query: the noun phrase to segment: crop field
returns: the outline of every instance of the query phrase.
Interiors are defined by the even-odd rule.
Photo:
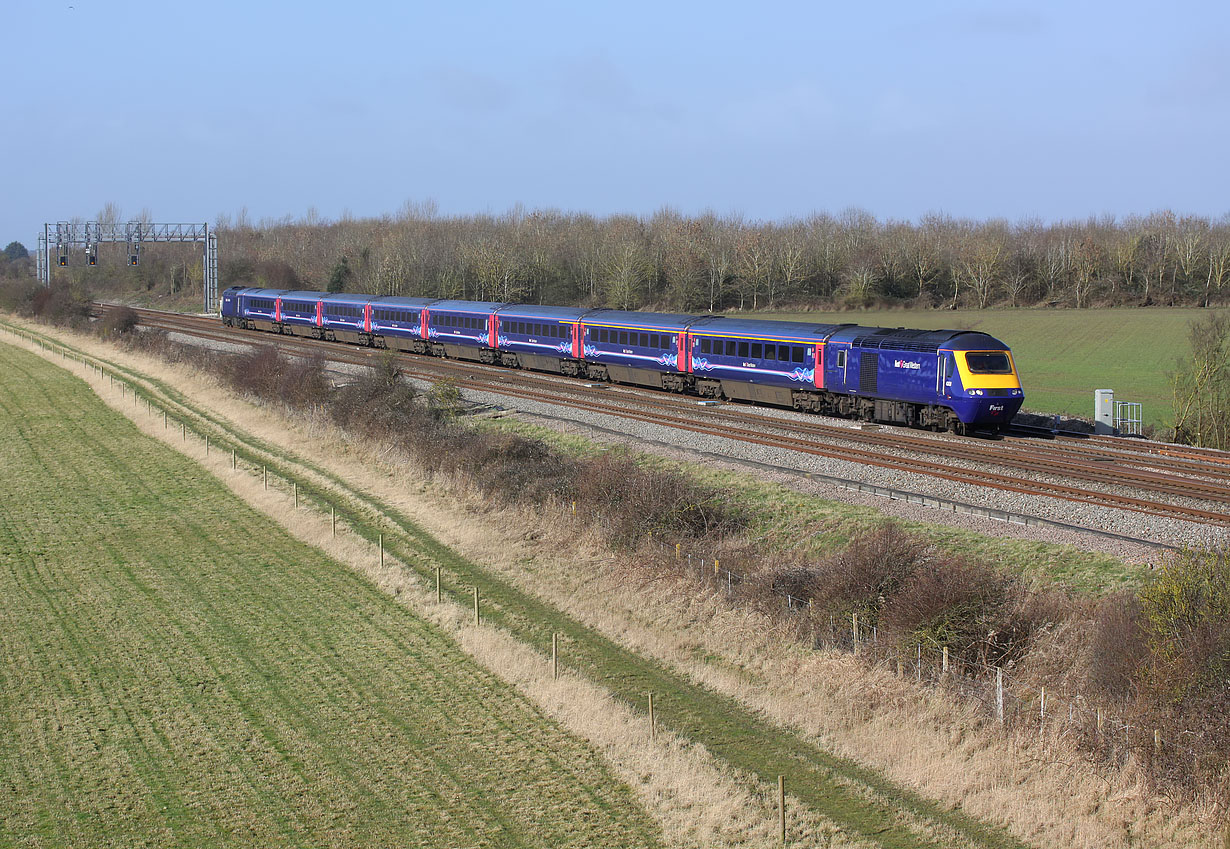
[[[0,343],[0,599],[0,846],[654,846],[659,830],[589,748],[560,730],[523,697],[472,662],[452,641],[344,567],[283,533],[188,460],[139,433],[127,419],[103,406],[80,380],[32,355]]]
[[[1163,425],[1171,423],[1173,399],[1169,376],[1179,358],[1188,355],[1187,325],[1209,313],[1198,309],[1143,308],[1139,309],[904,311],[769,314],[764,317],[822,322],[854,322],[867,325],[965,329],[986,332],[1004,341],[1012,350],[1026,393],[1026,409],[1037,412],[1073,414],[1088,418],[1093,414],[1093,390],[1113,388],[1117,400],[1142,402],[1145,423]]]

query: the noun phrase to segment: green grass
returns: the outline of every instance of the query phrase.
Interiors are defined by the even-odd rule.
[[[1117,400],[1142,402],[1145,422],[1162,426],[1172,423],[1173,398],[1169,376],[1178,359],[1189,354],[1188,323],[1205,317],[1208,311],[1192,308],[1119,308],[1115,309],[942,311],[934,310],[790,313],[765,314],[756,317],[824,322],[831,321],[897,327],[970,329],[988,333],[1004,341],[1012,351],[1026,392],[1026,410],[1077,415],[1092,418],[1094,389],[1113,388]]]
[[[140,389],[200,433],[210,433],[217,444],[234,445],[242,460],[267,466],[279,479],[298,481],[300,494],[312,503],[338,505],[338,517],[358,534],[372,541],[383,532],[386,549],[428,582],[433,582],[437,565],[443,570],[445,596],[466,605],[475,586],[484,600],[484,620],[507,631],[522,642],[546,650],[554,633],[561,635],[566,666],[600,684],[631,705],[643,706],[645,693],[654,692],[658,721],[768,787],[775,786],[778,774],[789,776],[793,796],[846,831],[882,847],[1020,847],[1024,845],[1006,832],[892,783],[880,774],[830,752],[746,708],[736,700],[698,685],[686,676],[631,651],[511,583],[496,572],[464,558],[443,545],[396,508],[288,448],[260,441],[186,398],[177,388],[108,362],[108,369],[142,385]]]
[[[104,407],[82,382],[35,356],[0,344],[0,596],[0,846],[653,846],[659,831],[589,747],[568,736],[520,695],[468,659],[451,640],[341,565],[286,535],[186,459],[140,434],[128,420]]]

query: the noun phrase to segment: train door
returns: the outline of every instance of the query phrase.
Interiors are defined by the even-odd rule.
[[[842,392],[847,391],[850,366],[851,353],[849,343],[837,342],[830,342],[827,359],[828,377],[827,386],[830,390]]]
[[[489,334],[488,343],[489,347],[493,349],[498,347],[498,316],[494,313],[488,317],[489,325]]]
[[[421,339],[425,341],[429,339],[429,310],[425,308],[421,312]]]
[[[817,344],[814,348],[814,355],[815,359],[814,366],[814,385],[818,388],[823,389],[825,385],[824,374],[824,344]]]
[[[371,303],[364,305],[363,311],[364,321],[363,328],[364,326],[364,331],[370,334],[372,329],[371,318],[372,308]]]
[[[953,394],[953,379],[956,371],[953,353],[942,351],[938,354],[937,375],[937,394],[944,398],[951,398]]]
[[[677,335],[677,346],[678,354],[677,369],[682,373],[687,373],[691,371],[690,358],[690,353],[689,334],[682,331]]]
[[[281,306],[282,300],[279,296],[274,302],[275,307],[274,316],[274,320],[281,323],[282,319]]]
[[[577,359],[581,359],[582,355],[582,334],[583,332],[581,323],[579,322],[571,324],[572,354],[573,358]]]
[[[315,319],[315,323],[318,328],[323,326],[323,300],[318,300],[316,304]]]

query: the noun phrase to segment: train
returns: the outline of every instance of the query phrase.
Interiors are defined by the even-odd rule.
[[[235,287],[225,289],[220,300],[221,321],[227,326],[334,341],[571,376],[588,380],[638,385],[708,399],[752,402],[853,419],[968,434],[1000,432],[1008,425],[1025,399],[1010,349],[992,335],[968,330],[918,330],[691,314],[662,313],[508,303]]]

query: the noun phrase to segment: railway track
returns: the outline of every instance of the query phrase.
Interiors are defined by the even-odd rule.
[[[1214,526],[1230,526],[1230,462],[1228,455],[1101,437],[1076,438],[1065,436],[1044,440],[1013,439],[989,442],[898,430],[869,430],[802,419],[796,413],[774,418],[730,405],[708,409],[684,397],[622,386],[616,399],[609,389],[558,376],[407,354],[394,354],[403,374],[427,381],[452,378],[463,388],[602,413],[618,418],[775,448],[1010,492],[1036,495]],[[330,343],[304,337],[254,333],[225,327],[215,318],[138,309],[142,325],[230,344],[275,344],[304,355],[316,355],[333,362],[366,365],[391,354],[383,350]]]

